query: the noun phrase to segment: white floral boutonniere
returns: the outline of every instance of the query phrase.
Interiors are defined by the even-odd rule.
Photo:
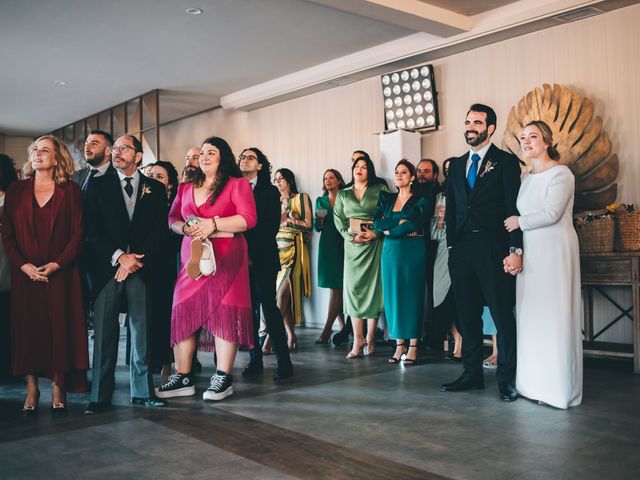
[[[152,192],[150,188],[150,187],[145,184],[143,184],[141,192],[140,198],[142,198],[146,195],[144,194],[151,194]]]
[[[485,174],[490,172],[495,168],[495,164],[489,160],[488,160],[485,165],[482,171],[479,175],[480,178],[482,178]]]

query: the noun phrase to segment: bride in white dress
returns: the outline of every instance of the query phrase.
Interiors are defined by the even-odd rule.
[[[575,181],[570,169],[558,163],[559,153],[553,146],[552,131],[543,121],[533,121],[525,127],[520,137],[520,143],[524,156],[532,160],[533,170],[523,181],[518,196],[517,205],[520,216],[509,217],[504,224],[509,232],[519,227],[523,232],[523,267],[516,280],[517,360],[516,388],[521,396],[563,409],[579,405],[582,400],[582,383],[583,369],[580,315],[580,271],[578,239],[572,223],[572,215]]]

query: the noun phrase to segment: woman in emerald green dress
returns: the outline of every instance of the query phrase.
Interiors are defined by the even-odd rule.
[[[382,250],[382,233],[371,228],[373,217],[380,193],[388,191],[384,180],[376,176],[374,165],[369,158],[360,158],[352,164],[352,186],[338,192],[334,208],[334,220],[337,228],[344,239],[345,253],[343,303],[345,315],[351,316],[354,338],[352,350],[346,355],[349,359],[359,357],[364,348],[365,354],[372,355],[375,347],[375,333],[378,317],[383,309],[383,302],[380,267],[380,257]],[[363,334],[363,319],[367,319],[367,339]]]
[[[333,210],[338,191],[344,187],[345,183],[341,174],[336,169],[328,169],[323,175],[323,187],[324,195],[317,198],[315,212],[315,230],[321,232],[318,250],[318,287],[330,289],[330,297],[327,317],[323,331],[315,344],[328,344],[334,322],[337,317],[341,329],[344,328],[343,305],[343,290],[344,240],[336,228],[333,216]]]
[[[416,170],[413,164],[403,159],[395,167],[395,184],[398,189],[397,194],[381,193],[374,217],[374,229],[384,232],[385,238],[382,256],[382,281],[384,296],[385,313],[390,338],[396,339],[396,350],[393,356],[389,358],[389,363],[400,363],[405,352],[404,365],[416,364],[418,340],[422,335],[422,323],[425,294],[426,252],[424,240],[421,236],[426,222],[425,211],[426,198],[421,195],[412,193],[412,185],[416,177]],[[409,339],[408,349],[404,342]]]

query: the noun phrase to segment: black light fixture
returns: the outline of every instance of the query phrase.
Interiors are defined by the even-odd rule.
[[[420,66],[401,70],[382,75],[381,80],[384,101],[385,123],[385,130],[434,130],[438,128],[439,122],[437,103],[437,93],[435,87],[435,80],[432,64],[427,64]]]

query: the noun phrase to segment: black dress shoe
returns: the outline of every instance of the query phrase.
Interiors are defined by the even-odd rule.
[[[273,380],[275,381],[279,381],[287,379],[293,376],[293,368],[283,369],[285,368],[278,368],[273,375]]]
[[[257,361],[251,360],[248,364],[242,371],[242,376],[252,376],[259,375],[263,373],[263,363]]]
[[[463,391],[473,389],[484,389],[484,379],[482,374],[474,376],[465,374],[462,374],[458,379],[453,382],[444,384],[439,389],[444,392],[450,391],[452,392]]]
[[[508,402],[512,402],[516,401],[518,397],[518,393],[514,386],[509,382],[499,382],[499,391],[501,400]]]
[[[84,412],[85,415],[90,415],[103,412],[103,411],[107,410],[112,406],[110,401],[105,402],[90,402]]]
[[[168,403],[167,401],[155,397],[143,398],[137,397],[133,397],[130,402],[134,405],[140,405],[153,408],[162,407],[166,406]]]

